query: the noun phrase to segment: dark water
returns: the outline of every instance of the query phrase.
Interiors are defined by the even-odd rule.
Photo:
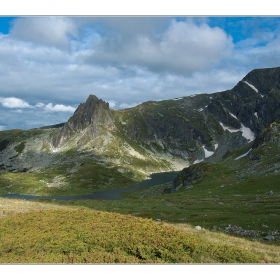
[[[144,180],[139,183],[126,188],[115,189],[102,191],[93,193],[92,194],[72,196],[35,196],[31,195],[13,194],[0,195],[0,197],[9,198],[17,198],[29,200],[36,199],[43,199],[62,200],[66,200],[89,199],[99,199],[114,200],[123,198],[121,195],[121,193],[129,191],[137,190],[141,188],[148,188],[153,186],[162,184],[173,181],[179,172],[173,172],[155,173],[151,175],[151,179]]]

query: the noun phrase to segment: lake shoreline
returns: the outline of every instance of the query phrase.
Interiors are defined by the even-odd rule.
[[[169,171],[171,172],[154,173],[150,175],[150,178],[144,180],[139,183],[130,186],[125,188],[114,189],[95,192],[91,194],[82,195],[68,196],[39,196],[24,194],[8,194],[0,195],[0,197],[5,198],[13,198],[29,200],[42,200],[40,199],[47,200],[61,200],[65,201],[83,199],[97,199],[114,200],[121,199],[125,198],[121,196],[121,193],[136,190],[143,188],[147,188],[166,183],[171,182],[175,179],[176,175],[180,172],[176,171]]]

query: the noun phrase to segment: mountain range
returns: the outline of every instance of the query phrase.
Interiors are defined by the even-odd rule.
[[[94,95],[89,95],[85,103],[81,103],[66,123],[29,130],[13,130],[0,132],[0,167],[2,172],[25,173],[46,173],[51,170],[57,170],[49,184],[56,184],[58,176],[60,184],[71,182],[71,178],[80,172],[82,167],[85,163],[92,164],[110,177],[110,172],[114,178],[116,174],[129,182],[147,178],[151,173],[185,169],[201,162],[207,163],[218,163],[224,161],[234,149],[246,149],[246,157],[255,158],[259,156],[253,152],[268,141],[279,142],[278,121],[280,114],[280,67],[265,69],[256,69],[247,74],[237,85],[230,90],[209,94],[201,94],[160,101],[149,101],[132,108],[119,110],[113,110],[109,108],[109,104]],[[108,179],[107,187],[114,187]],[[174,182],[173,191],[179,186]],[[57,174],[60,165],[61,173]],[[102,179],[96,186],[101,184]],[[87,192],[85,187],[83,191]]]

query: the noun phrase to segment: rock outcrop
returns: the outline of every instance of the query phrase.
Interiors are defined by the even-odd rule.
[[[276,143],[280,143],[280,119],[276,119],[268,128],[266,128],[259,134],[258,135],[255,140],[252,148],[254,149],[259,147],[269,142]]]
[[[85,103],[80,104],[74,113],[64,125],[59,135],[53,138],[53,146],[57,147],[62,145],[69,140],[69,139],[77,134],[77,132],[84,131],[86,136],[91,138],[99,134],[101,130],[100,128],[101,126],[105,127],[110,130],[114,130],[116,128],[114,124],[114,116],[112,112],[109,107],[109,104],[98,98],[94,95],[90,95]]]
[[[204,171],[203,166],[199,165],[194,165],[187,168],[184,168],[177,176],[174,180],[171,187],[171,192],[174,192],[178,190],[182,187],[192,187],[192,183],[193,185],[196,181],[201,180],[203,179]]]

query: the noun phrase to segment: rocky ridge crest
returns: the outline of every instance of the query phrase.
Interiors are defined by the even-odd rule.
[[[101,99],[99,99],[94,95],[89,95],[85,103],[81,103],[76,110],[73,115],[63,126],[61,131],[58,136],[53,138],[53,144],[55,147],[59,147],[69,140],[79,132],[84,130],[84,135],[91,138],[97,136],[101,131],[100,126],[104,126],[110,130],[114,130],[116,128],[114,124],[114,116],[109,107],[109,104]]]

